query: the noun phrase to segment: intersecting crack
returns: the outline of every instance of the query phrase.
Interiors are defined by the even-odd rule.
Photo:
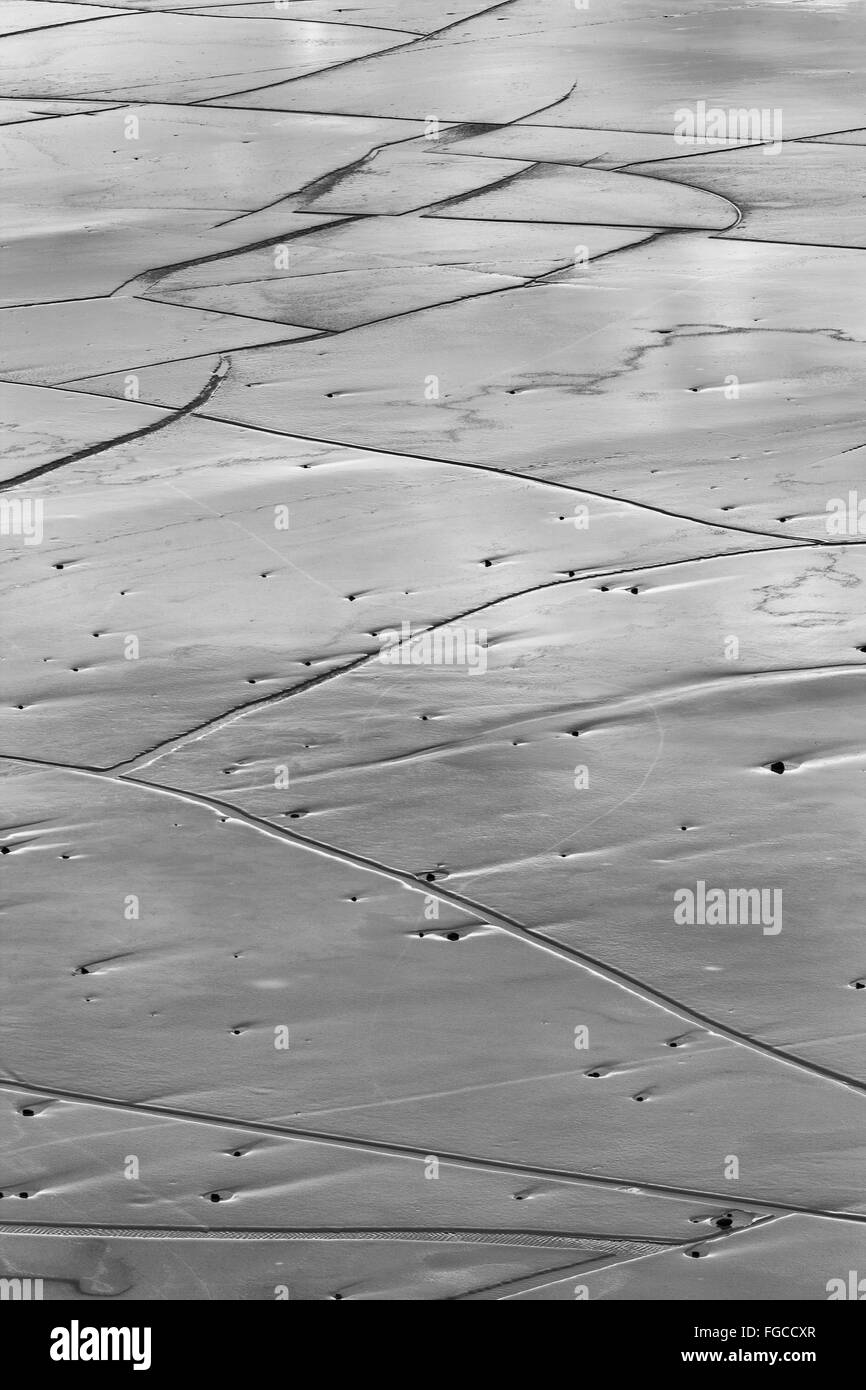
[[[62,457],[34,467],[3,482],[0,486],[1,493],[66,466],[98,455],[124,444],[130,443],[162,430],[189,415],[212,398],[230,369],[230,360],[221,354],[218,362],[205,385],[191,401],[149,425],[96,444],[85,447]]]
[[[66,763],[53,765],[77,774],[172,797],[229,816],[249,828],[304,849],[381,876],[428,897],[433,897],[471,916],[474,922],[489,925],[614,985],[673,1016],[696,1025],[739,1046],[804,1073],[861,1095],[866,1095],[865,1082],[771,1044],[763,1042],[688,1005],[634,975],[552,937],[482,903],[373,858],[301,834],[244,810],[232,802],[151,780],[145,782],[127,773],[115,774]],[[0,760],[45,767],[52,765],[42,760],[0,753]],[[851,668],[866,671],[866,667]]]

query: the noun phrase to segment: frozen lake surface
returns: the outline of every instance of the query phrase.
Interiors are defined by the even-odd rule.
[[[357,1],[206,2],[2,0],[0,403],[6,438],[2,477],[2,984],[0,1275],[43,1278],[47,1299],[826,1300],[829,1281],[866,1268],[866,947],[863,940],[866,645],[866,435],[862,407],[866,319],[866,11],[856,0],[653,0]]]

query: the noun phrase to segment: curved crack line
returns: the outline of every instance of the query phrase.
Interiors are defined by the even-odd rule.
[[[840,541],[804,536],[790,532],[786,535],[725,520],[708,520],[618,494],[523,473],[482,463],[393,449],[378,445],[367,445],[281,430],[273,426],[263,426],[201,411],[198,407],[193,407],[198,418],[225,425],[230,428],[354,450],[367,454],[379,454],[400,459],[407,459],[484,472],[530,484],[588,496],[644,511],[715,531],[728,531],[791,543],[777,548],[793,548],[797,545],[817,547],[866,544],[866,541]],[[338,331],[324,330],[308,337],[286,340],[286,343],[260,343],[232,349],[232,354],[241,351],[249,352],[276,346],[304,345],[325,338],[335,337],[352,329]],[[71,394],[85,395],[99,399],[115,399],[96,392],[76,389],[69,383],[86,379],[70,378],[62,382],[45,386],[33,383],[7,382],[11,385],[23,385],[35,390],[64,390]],[[522,289],[543,281],[545,277],[558,271],[542,272],[519,285],[483,292],[480,297]],[[661,230],[638,243],[616,248],[592,258],[595,262],[606,256],[632,250],[669,233]],[[196,360],[209,354],[194,354],[190,357],[166,359],[162,362],[139,364],[138,368],[127,367],[123,370],[144,370],[148,367]],[[267,238],[265,245],[295,236],[304,236],[318,229],[309,227],[283,237]],[[866,446],[858,444],[817,461],[826,462]],[[217,259],[228,252],[201,259],[206,260]],[[123,438],[112,443],[124,443]],[[619,569],[610,573],[627,572]],[[351,222],[359,218],[343,219]]]
[[[742,209],[730,198],[713,190],[706,189],[696,184],[666,178],[662,175],[643,175],[629,175],[633,178],[651,178],[656,182],[666,182],[675,187],[686,187],[702,192],[727,204],[735,212],[734,220],[722,228],[707,228],[694,226],[690,224],[680,224],[659,227],[659,231],[682,231],[705,232],[709,235],[719,236],[736,228],[742,220],[743,214]],[[500,184],[506,184],[519,179],[532,169],[543,168],[547,161],[539,160],[532,162],[528,167],[491,184],[465,194],[454,195],[447,199],[423,206],[434,207],[460,203],[494,189]],[[610,168],[593,172],[610,173],[614,175],[627,172],[619,168]],[[584,163],[567,166],[554,162],[555,167],[571,167],[578,169],[586,167]],[[641,224],[621,224],[613,223],[599,224],[614,226],[621,225],[648,226],[645,222]],[[512,219],[495,217],[494,221],[500,221],[507,224]],[[477,156],[494,159],[498,156]],[[470,219],[457,218],[452,220],[471,220],[471,208]],[[648,225],[658,226],[656,222],[652,222]],[[639,198],[639,193],[635,190],[635,197]],[[513,219],[520,222],[524,219]],[[442,214],[433,214],[434,217]]]
[[[304,197],[327,191],[338,183],[342,177],[349,173],[356,172],[364,167],[382,151],[399,145],[417,143],[420,137],[414,130],[411,135],[402,138],[389,141],[384,141],[376,145],[365,154],[359,158],[316,177],[303,185],[298,189],[284,194],[268,203],[220,223],[215,224],[219,227],[244,219],[257,213],[269,209],[290,198]],[[453,136],[469,123],[462,121],[460,122],[446,122],[443,134]],[[573,84],[566,95],[538,109],[539,112],[557,105],[572,93],[576,84]],[[229,255],[238,254],[234,251],[228,251],[212,257],[205,257],[184,264],[196,264],[209,259],[218,259]],[[349,221],[359,220],[371,214],[351,214],[343,219]],[[515,123],[513,121],[495,128],[504,129]],[[250,249],[258,249],[257,244],[247,248],[239,248],[239,250]],[[378,117],[374,119],[388,120],[394,118]],[[290,238],[278,238],[274,241],[286,240]],[[526,115],[515,119],[527,119]],[[539,114],[537,112],[531,112],[527,115]],[[296,236],[305,232],[290,234]],[[295,211],[305,211],[305,209],[295,209]],[[319,228],[309,228],[311,232]],[[526,167],[532,167],[529,161]],[[157,272],[144,272],[153,274]],[[423,38],[429,37],[422,34]],[[512,0],[506,0],[507,4]]]
[[[308,327],[310,335],[336,337],[362,329],[380,325],[397,319],[408,318],[437,309],[449,307],[479,299],[524,289],[537,287],[570,289],[572,286],[549,280],[551,277],[571,268],[573,261],[568,261],[531,276],[517,276],[503,270],[485,273],[513,279],[515,283],[499,286],[492,289],[484,289],[463,293],[451,299],[431,303],[386,314],[374,319],[351,323],[341,328],[325,328],[309,325],[289,325],[299,327]],[[620,228],[627,228],[644,231],[649,234],[632,242],[588,257],[587,264],[593,264],[607,257],[644,247],[657,238],[673,232],[692,232],[693,228],[676,226],[656,228],[647,228],[645,224],[613,224]],[[435,218],[440,214],[430,214],[426,209],[437,206],[436,202],[403,211],[397,214],[374,214],[341,212],[332,214],[325,212],[317,215],[312,209],[308,215],[334,216],[348,222],[362,220],[369,217],[392,216],[397,218],[419,214],[425,218]],[[268,342],[250,345],[242,349],[233,349],[248,351],[258,348],[273,347],[290,345],[294,342],[307,342],[316,340],[311,336],[281,342]],[[594,387],[621,374],[616,371],[590,379],[589,386]],[[211,311],[203,309],[199,306],[181,301],[181,307],[200,312],[216,312],[232,316],[232,312],[224,309]],[[141,297],[176,306],[177,301],[156,300],[147,289],[142,292]],[[640,357],[646,352],[667,344],[649,344],[638,350]],[[319,229],[315,227],[306,229],[293,235],[306,235]],[[495,185],[517,177],[510,174],[503,179],[495,181]],[[262,319],[261,321],[271,323],[285,323],[280,319]],[[237,313],[233,316],[244,318],[255,318],[256,316]],[[242,213],[239,218],[229,219],[234,222],[254,213]],[[293,279],[306,279],[315,277],[299,276],[287,278],[289,282]],[[333,223],[326,223],[321,230],[328,230]],[[234,285],[241,283],[255,283],[255,280],[245,282],[230,282]],[[742,332],[750,330],[733,329],[729,332]],[[785,332],[790,330],[761,330],[768,332],[774,331]],[[195,286],[191,289],[207,288],[207,286]],[[276,277],[263,277],[270,282]],[[18,308],[27,306],[13,305],[8,307]],[[608,224],[580,224],[584,225],[610,225]],[[495,223],[501,219],[488,219]],[[800,330],[804,332],[812,332],[817,330]],[[340,272],[319,272],[323,274]],[[834,336],[833,331],[829,329],[830,335]],[[543,221],[541,225],[551,225]],[[96,296],[107,299],[109,296]],[[282,239],[274,238],[274,242]],[[277,202],[284,201],[278,198]],[[300,208],[299,212],[306,211]],[[473,196],[469,194],[461,196]],[[626,370],[634,370],[630,367]]]
[[[425,1163],[434,1155],[441,1164],[475,1171],[531,1177],[569,1186],[594,1187],[616,1190],[626,1195],[651,1196],[730,1207],[730,1194],[632,1179],[529,1164],[444,1150],[433,1145],[421,1147],[392,1141],[243,1119],[143,1102],[125,1101],[103,1095],[26,1082],[16,1077],[0,1076],[0,1089],[47,1097],[63,1102],[147,1115],[243,1133],[265,1134],[283,1138],[288,1141],[407,1159]],[[738,1196],[738,1205],[761,1210],[762,1214],[800,1214],[866,1225],[866,1213],[833,1210],[747,1196]]]
[[[522,168],[499,176],[488,183],[479,185],[466,192],[444,196],[440,199],[435,199],[407,210],[402,216],[424,213],[430,217],[430,209],[448,207],[474,197],[483,195],[509,185],[522,176],[538,167],[538,161],[527,160],[525,161],[507,161],[521,163]],[[495,160],[493,156],[481,156],[477,158],[488,158]]]
[[[156,279],[139,290],[130,291],[129,297],[146,299],[152,302],[167,304],[172,307],[182,307],[192,312],[212,312],[254,321],[283,324],[289,327],[307,328],[307,336],[275,342],[248,345],[231,351],[250,351],[257,347],[290,346],[294,343],[309,342],[325,336],[334,338],[364,328],[368,328],[435,309],[450,307],[477,299],[521,289],[543,286],[550,277],[561,273],[572,266],[573,261],[567,261],[531,276],[518,275],[506,270],[496,270],[482,273],[486,276],[511,279],[514,283],[460,294],[456,297],[382,315],[374,319],[351,323],[341,328],[328,327],[300,324],[277,318],[269,318],[223,309],[213,311],[204,309],[199,305],[181,301],[160,299],[150,291],[157,288],[163,278],[172,273],[177,267],[141,272],[118,288],[123,289],[152,275],[156,275]],[[316,226],[299,229],[281,236],[273,236],[234,251],[226,251],[203,257],[184,264],[194,265],[285,242],[321,231],[328,232],[334,227],[380,215],[356,213],[349,214],[309,213],[335,219]],[[267,283],[271,284],[282,283],[290,287],[293,280],[305,281],[320,276],[354,272],[350,270],[346,272],[334,271],[315,272],[310,275],[288,276],[281,283],[278,277],[260,276],[251,280],[226,282],[214,281],[209,284],[188,287],[192,291],[210,288],[228,288],[243,284]],[[587,263],[594,264],[602,259],[649,243],[672,229],[649,230],[635,226],[636,230],[648,230],[648,234],[634,242],[590,256]],[[32,305],[13,304],[0,307],[0,313],[4,308],[13,309],[40,307],[47,303],[82,302],[77,300],[37,301]],[[116,290],[107,294],[86,297],[94,299],[109,299],[120,292]],[[229,220],[236,221],[254,215],[260,210],[256,209]],[[162,363],[141,364],[139,368],[126,366],[127,371],[141,369],[148,365],[158,366]],[[409,216],[423,209],[411,209],[395,216]],[[394,265],[386,263],[381,269],[392,269]],[[73,378],[66,381],[74,381],[80,378]],[[289,194],[285,197],[293,197],[297,195]],[[276,203],[284,201],[281,197]],[[555,282],[551,287],[558,287]],[[299,209],[300,214],[306,210]]]
[[[517,472],[511,468],[499,468],[491,463],[475,463],[467,459],[448,459],[425,453],[411,453],[405,449],[389,449],[382,445],[369,445],[338,439],[330,439],[317,435],[298,434],[294,431],[280,430],[272,425],[257,425],[241,420],[229,420],[228,416],[216,416],[208,411],[199,411],[200,418],[229,426],[235,430],[252,430],[258,434],[278,435],[285,439],[300,439],[309,443],[327,443],[337,449],[357,449],[361,453],[381,453],[393,459],[419,459],[425,463],[437,463],[454,468],[472,468],[479,473],[490,473],[547,488],[555,488],[562,492],[579,492],[590,498],[598,498],[606,502],[616,502],[677,521],[683,521],[715,530],[737,531],[740,535],[759,535],[773,541],[801,541],[807,545],[827,545],[822,539],[791,533],[786,538],[782,531],[768,531],[731,521],[710,521],[649,502],[643,502],[612,492],[602,492],[598,489]],[[484,292],[485,299],[495,293],[501,294],[518,292],[534,282],[527,281],[522,285],[508,285],[501,289]],[[280,346],[273,343],[255,343],[244,351],[252,352],[263,347]],[[617,246],[617,252],[627,252],[636,246]],[[298,344],[314,341],[309,338],[296,339]],[[657,232],[655,236],[668,236],[670,232]],[[552,270],[533,278],[540,280]],[[96,392],[82,392],[82,395],[96,395]],[[323,332],[320,336],[340,336]],[[424,310],[411,310],[411,313],[423,313]],[[645,242],[638,242],[637,247],[645,246]],[[182,356],[179,361],[189,361]],[[347,333],[353,329],[341,329]],[[832,459],[838,455],[827,455]]]
[[[115,784],[124,784],[207,808],[218,815],[222,813],[256,831],[320,855],[391,880],[415,892],[431,896],[472,917],[474,921],[496,927],[504,933],[586,971],[682,1021],[688,1022],[772,1061],[860,1095],[866,1094],[865,1082],[755,1038],[698,1010],[627,972],[501,912],[491,910],[484,904],[383,862],[293,831],[219,798],[152,781],[143,781],[128,774],[115,774],[67,764],[64,770]],[[17,755],[1,754],[1,760],[43,766],[47,763]]]
[[[548,269],[528,275],[507,270],[483,270],[478,274],[503,276],[519,281],[524,285],[542,283],[545,279],[571,268],[574,263],[573,257]],[[194,289],[235,288],[242,285],[265,283],[285,283],[276,275],[264,276],[260,274],[243,279],[227,281],[216,279],[185,288]],[[305,271],[296,276],[288,276],[289,280],[309,280],[357,273],[357,267],[335,268],[318,271]],[[388,272],[394,268],[394,263],[390,261],[386,252],[370,252],[370,268],[378,272]],[[421,311],[416,309],[385,316],[372,320],[365,320],[353,327],[364,327],[408,314]],[[592,264],[629,248],[625,245],[591,255],[587,262]],[[470,268],[472,263],[458,260],[443,261],[438,265],[447,269],[457,269]],[[659,236],[664,235],[664,231],[644,229],[648,233],[636,243],[644,247]],[[404,264],[407,270],[423,270],[429,267],[429,261],[420,257],[416,260]],[[359,220],[367,214],[360,214],[344,219],[349,222]],[[424,308],[434,308],[451,301],[439,301]],[[81,302],[77,299],[70,301],[47,301],[51,303],[62,302]],[[333,331],[335,336],[350,329]],[[471,298],[475,295],[462,295],[460,299]],[[329,230],[326,223],[320,230]],[[8,307],[27,307],[19,304]],[[111,296],[94,296],[100,299]],[[40,305],[46,301],[35,301]]]
[[[136,372],[179,363],[196,362],[211,358],[219,353],[221,349],[213,349],[155,361],[148,360],[135,364],[125,364],[122,368],[114,367],[104,372],[92,373],[84,377],[65,378],[48,383],[20,382],[13,380],[7,384],[27,386],[41,390],[66,390],[71,388],[73,383],[86,381],[93,377],[114,376],[126,372]],[[301,334],[284,340],[270,340],[269,345],[273,347],[288,347],[302,343],[309,344],[333,336],[330,332],[312,330],[305,335]],[[259,341],[255,343],[234,345],[229,349],[222,350],[225,356],[249,351],[261,345]],[[98,392],[75,390],[73,394],[84,394],[114,400],[121,397]],[[129,297],[143,299],[146,297],[133,295]],[[155,403],[146,401],[138,402],[146,405]],[[195,312],[213,312],[217,311],[196,310]],[[183,308],[187,306],[173,306]]]
[[[325,75],[342,69],[355,63],[384,56],[389,53],[402,53],[408,48],[433,36],[423,34],[408,38],[408,42],[389,44],[382,49],[357,55],[319,68],[284,77],[269,83],[217,95],[207,99],[208,102],[227,102],[239,96],[255,94],[262,91],[289,85],[302,79]],[[505,0],[505,3],[512,3],[512,0]]]
[[[657,505],[579,485],[552,480],[473,461],[440,457],[373,445],[368,445],[292,432],[232,419],[207,412],[197,412],[201,418],[233,427],[298,440],[357,450],[362,453],[380,454],[401,459],[410,459],[479,471],[572,493],[577,493],[616,503],[676,520],[716,530],[724,530],[776,540],[790,540],[816,546],[827,544],[821,540],[792,533],[787,537],[781,533],[721,520],[712,521],[682,513]],[[517,292],[527,285],[518,285],[484,293],[485,299],[494,293]],[[274,344],[259,344],[245,350],[274,346]],[[627,246],[616,250],[624,252],[635,248]],[[299,344],[313,341],[307,338],[297,340]],[[325,333],[321,336],[339,336]]]
[[[511,717],[494,721],[474,742],[459,738],[368,761],[337,765],[298,775],[293,782],[307,782],[333,776],[406,765],[421,760],[489,749],[491,745],[490,735],[554,719],[563,714],[574,715],[578,709],[583,719],[596,720],[601,716],[610,721],[649,705],[654,713],[657,706],[724,691],[742,685],[784,684],[793,679],[811,680],[866,673],[866,663],[848,663],[776,668],[742,672],[731,671],[723,676],[710,676],[698,681],[682,681],[612,698],[601,698],[542,709],[538,714],[516,713]],[[395,651],[432,629],[425,629],[394,645]],[[527,856],[526,862],[537,860],[544,850]],[[464,870],[460,875],[469,878],[474,877],[474,871]],[[260,788],[248,785],[244,790],[250,792]],[[847,755],[853,759],[863,757],[862,753]],[[582,830],[597,822],[593,820],[583,825]],[[130,768],[129,772],[142,770]]]
[[[216,19],[247,19],[251,21],[270,21],[277,20],[283,23],[293,23],[327,25],[334,27],[351,27],[378,33],[399,33],[411,37],[424,37],[424,32],[380,25],[370,25],[347,21],[330,19],[326,20],[316,15],[313,19],[283,14],[276,16],[242,16],[237,14],[223,15],[213,12],[215,6],[182,6],[169,9],[160,9],[159,14],[178,14],[194,17]],[[235,10],[247,7],[262,7],[259,0],[244,0],[239,4],[229,4],[228,8]]]
[[[302,227],[224,250],[138,272],[107,295],[98,297],[108,298],[120,295],[121,291],[139,281],[145,281],[139,292],[143,295],[163,278],[171,274],[196,266],[220,261],[227,258],[244,254],[300,238],[310,234],[361,220],[359,216],[353,216],[340,218],[335,215],[331,222],[315,223],[308,227]],[[251,216],[266,209],[255,209],[243,216]],[[152,281],[147,277],[156,277]]]
[[[560,356],[566,347],[574,347],[578,343],[582,343],[611,327],[622,322],[621,318],[615,318],[564,344],[560,344],[541,360],[546,360]],[[675,298],[682,294],[694,292],[695,284],[689,284],[669,295],[663,295],[642,305],[642,311],[647,310],[655,304]],[[497,469],[490,465],[482,465],[460,460],[439,459],[431,460],[444,463],[453,462],[459,466],[479,468],[484,471],[503,472],[507,470]],[[697,518],[685,518],[680,514],[673,513],[669,510],[647,504],[633,504],[641,506],[647,510],[660,512],[665,515],[675,515],[679,520],[688,519],[702,525],[713,524],[704,522]],[[731,523],[729,529],[737,530],[751,534],[759,534],[768,535],[774,538],[779,538],[779,533],[772,533],[746,527]],[[526,289],[530,282],[515,286],[507,286],[497,291],[485,292],[485,297],[490,297],[495,294],[511,292],[515,290]],[[660,346],[668,346],[666,342],[662,344],[648,343],[638,349],[640,356]],[[623,253],[641,248],[643,242],[638,242],[618,249]],[[829,330],[831,337],[839,338],[843,341],[852,341],[845,335],[841,334],[841,330]],[[289,437],[310,439],[325,443],[335,443],[338,441],[318,439],[312,436],[290,435]],[[699,277],[695,283],[702,283],[709,279],[718,278],[717,274],[710,272],[706,275]],[[659,235],[679,235],[679,229],[660,229]],[[618,372],[612,372],[596,379],[600,382],[607,380],[622,374]],[[724,331],[733,334],[752,331],[744,328],[731,328]],[[670,339],[670,332],[665,332],[661,330],[647,330],[651,333],[662,334],[666,339]],[[256,349],[279,346],[279,344],[257,344]],[[400,451],[383,449],[378,452],[400,455]],[[404,452],[402,457],[432,457],[413,454],[408,454]],[[244,422],[227,420],[223,423],[239,425]],[[268,432],[288,435],[287,431],[269,430]],[[824,332],[828,330],[798,330],[808,334],[814,331]],[[589,489],[582,489],[590,495],[605,495],[593,492]],[[809,541],[813,538],[796,536],[795,539]],[[343,445],[346,447],[365,447],[369,450],[372,446]],[[409,312],[423,314],[426,310],[420,309]],[[763,330],[769,332],[781,332],[785,330]],[[466,295],[466,300],[478,296]],[[633,370],[627,364],[623,370]],[[555,486],[568,487],[563,484],[552,484]],[[257,428],[247,424],[246,428]],[[342,333],[355,330],[341,330]],[[548,288],[558,288],[554,285]],[[307,339],[306,341],[314,341],[314,339]],[[475,385],[481,379],[477,378]],[[513,476],[523,476],[514,473]],[[219,417],[205,417],[218,419]],[[816,545],[821,543],[813,541]],[[573,488],[569,490],[581,490]]]
[[[515,2],[515,0],[499,0],[495,4],[470,16],[462,16],[457,20],[428,33],[422,33],[401,44],[390,45],[382,49],[365,54],[359,54],[345,60],[261,86],[221,94],[207,100],[214,101],[227,101],[241,95],[247,95],[292,83],[302,79],[326,74],[369,59],[374,59],[389,53],[401,54],[418,44],[433,39],[465,22],[469,19],[477,19]],[[543,106],[540,110],[550,109]]]
[[[396,314],[387,316],[383,319],[370,321],[366,324],[353,325],[348,328],[339,330],[335,333],[327,330],[300,340],[289,340],[291,341],[312,342],[323,336],[338,336],[343,333],[355,331],[357,329],[388,321],[392,318],[410,317],[415,314],[425,312],[427,308],[447,307],[459,303],[477,298],[488,297],[499,294],[503,294],[540,285],[545,280],[556,271],[548,271],[527,279],[523,279],[521,283],[504,286],[493,290],[487,290],[461,296],[454,300],[445,302],[441,305],[425,306],[421,309],[403,311]],[[615,248],[605,254],[623,253],[641,248],[658,237],[678,233],[684,229],[672,227],[658,229],[652,236],[643,238],[626,246]],[[506,470],[497,469],[487,465],[471,464],[466,461],[444,460],[436,460],[445,463],[453,463],[458,466],[479,468],[485,471],[506,472]],[[759,531],[755,528],[750,528],[731,523],[727,528],[750,534],[763,534],[774,538],[778,537],[779,533]],[[741,210],[730,200],[726,199],[737,212],[737,220],[721,231],[717,230],[707,229],[709,235],[716,237],[737,225],[741,217]],[[678,514],[672,512],[668,509],[659,508],[650,504],[633,503],[633,505],[641,506],[648,510],[660,512],[661,514],[678,516],[678,519],[687,519]],[[609,323],[584,335],[576,341],[584,341],[588,338],[594,336],[605,328],[612,325]],[[505,176],[505,180],[497,180],[496,183],[509,182],[527,170],[522,170],[517,174]],[[354,166],[345,166],[345,168],[362,166],[370,156],[368,155],[354,162]],[[251,345],[256,348],[275,347],[282,345],[278,342],[266,344]],[[645,348],[640,349],[640,356],[645,352],[650,351],[660,344],[647,344]],[[411,143],[411,138],[405,140],[393,141],[387,143],[394,144]],[[365,215],[361,214],[349,214],[348,220],[355,220]],[[752,330],[732,329],[724,330],[733,334]],[[550,103],[550,106],[555,106],[567,98],[567,96]],[[598,379],[601,381],[607,380],[609,376],[616,376],[620,374],[615,372]],[[314,182],[319,183],[333,176],[327,174]],[[712,524],[704,522],[697,518],[687,518],[703,525]],[[832,337],[840,336],[839,331],[827,330]],[[808,541],[812,538],[796,536],[791,539]],[[301,229],[301,234],[307,234],[316,228],[308,229]],[[603,495],[605,494],[594,493],[588,489],[584,489],[588,495]],[[291,437],[311,439],[315,437],[297,435]],[[801,330],[800,331],[810,333],[824,330]],[[381,450],[378,452],[398,453],[398,451]],[[762,330],[768,332],[781,332],[787,330]],[[276,430],[271,432],[284,435],[286,432]],[[845,335],[841,335],[843,341],[851,341]],[[668,182],[675,182],[676,187],[683,186],[679,183],[668,179]],[[676,294],[687,293],[686,289],[675,292]],[[704,193],[711,194],[711,190],[701,189]],[[239,423],[234,421],[225,421],[225,423],[234,424]],[[418,455],[403,455],[407,457],[422,457]],[[666,181],[659,176],[656,181]],[[377,148],[371,153],[375,154],[378,148],[383,148],[383,146]],[[690,187],[698,187],[695,185],[686,185]],[[363,446],[345,446],[349,447],[365,447]],[[523,476],[514,473],[512,476]],[[814,541],[815,544],[820,544],[820,541]],[[210,418],[219,419],[219,417],[205,417]],[[320,440],[319,442],[335,442]],[[506,3],[511,3],[511,0],[506,0]],[[515,123],[509,121],[509,126]],[[712,196],[722,196],[713,193]],[[459,197],[472,195],[457,195]],[[421,211],[421,209],[416,209],[412,211]],[[252,429],[256,426],[247,426]],[[435,206],[434,203],[428,206]],[[614,319],[614,323],[619,321]],[[279,198],[278,202],[283,200]]]
[[[504,914],[490,911],[483,903],[440,887],[405,871],[277,826],[264,818],[241,812],[241,816],[252,826],[307,849],[378,874],[383,874],[415,891],[434,896],[456,908],[501,929],[510,935],[580,967],[680,1019],[697,1024],[709,1032],[763,1056],[814,1077],[818,1077],[860,1095],[866,1094],[866,1083],[830,1068],[809,1061],[774,1045],[760,1042],[749,1035],[681,1002],[673,996],[647,985],[637,977],[573,947],[566,946],[538,929],[531,928]],[[225,810],[236,816],[241,808],[215,798],[207,798],[162,784],[141,782],[131,777],[117,777],[134,785],[151,787],[169,794],[198,801],[218,812]]]
[[[158,422],[155,426],[149,427],[140,433],[149,433],[152,429],[159,428],[164,424],[171,423],[171,420],[178,417],[180,415],[187,413],[192,409],[194,409],[194,403],[192,403],[188,406],[183,408],[175,415],[164,421]],[[13,485],[17,482],[25,480],[23,477],[18,479],[13,479],[9,485]],[[60,462],[69,462],[74,461],[74,458],[79,456],[71,456],[70,458],[65,460],[61,460]],[[126,438],[116,441],[112,441],[115,443],[126,442]],[[94,452],[101,452],[102,450],[98,448],[97,450],[87,451],[87,453]],[[135,437],[135,435],[140,432],[135,432],[133,436],[129,436],[129,438]],[[164,788],[164,790],[175,790],[177,789],[172,789]],[[111,447],[111,444],[108,445],[103,447]],[[33,474],[29,475],[23,475],[26,476],[33,476]],[[492,8],[498,8],[496,5]],[[216,383],[213,389],[216,389]],[[53,27],[61,27],[59,26],[50,26]],[[60,466],[58,464],[52,466]],[[128,780],[136,780],[131,778]],[[297,837],[303,839],[305,837]],[[41,469],[40,472],[46,469]],[[369,54],[364,56],[370,56]],[[354,59],[349,61],[355,61]],[[451,26],[445,26],[448,27],[453,27]],[[113,15],[109,17],[114,17]],[[121,17],[120,15],[116,17]],[[427,35],[423,37],[428,37]],[[340,64],[336,66],[341,66]],[[772,1219],[771,1217],[767,1219]]]
[[[259,207],[238,214],[215,225],[223,227],[270,209],[289,199],[298,198],[314,199],[332,190],[347,176],[362,171],[383,151],[400,145],[421,143],[425,137],[413,129],[412,133],[404,137],[379,142],[359,157],[316,176],[300,186]],[[326,216],[343,217],[348,221],[383,215],[374,213],[332,214],[326,210],[320,211],[306,206],[286,210],[312,216]],[[440,138],[452,135],[466,123],[440,123]],[[377,117],[372,118],[386,123],[395,118]],[[421,122],[412,120],[413,127]],[[290,115],[299,113],[285,112]]]
[[[56,470],[66,465],[84,460],[147,436],[165,428],[188,415],[212,398],[230,369],[230,360],[221,354],[218,363],[205,385],[192,400],[185,405],[165,414],[161,419],[139,429],[81,449],[60,458],[34,467],[0,484],[0,493]]]
[[[180,301],[180,306],[196,312],[215,312],[237,317],[257,320],[262,322],[309,329],[309,336],[290,341],[309,342],[323,336],[336,337],[356,329],[371,327],[403,318],[407,318],[419,312],[417,307],[393,312],[374,319],[348,325],[342,328],[323,328],[319,325],[303,325],[277,318],[266,318],[240,313],[232,315],[232,311],[223,309],[210,311],[191,304],[186,304]],[[454,298],[423,306],[426,309],[451,307],[471,299],[478,299],[526,287],[536,282],[537,276],[530,280],[515,276],[510,276],[516,283],[504,286],[500,285],[459,295]],[[161,303],[178,308],[178,301],[158,299],[147,290],[140,297],[151,302]],[[505,272],[483,272],[491,277],[504,278]],[[274,280],[266,279],[265,283],[272,284]],[[556,271],[548,271],[541,274],[552,274]],[[568,267],[557,267],[557,271]],[[296,277],[302,279],[308,277]]]
[[[126,10],[121,12],[102,16],[91,16],[75,20],[71,20],[0,33],[0,40],[15,38],[25,35],[38,34],[62,27],[75,27],[94,22],[105,22],[112,19],[128,18],[131,13],[139,12]],[[20,100],[29,100],[25,96]],[[61,100],[65,98],[55,98]],[[99,7],[110,8],[106,6]]]
[[[217,732],[265,707],[281,703],[350,672],[368,666],[382,654],[379,650],[363,653],[350,661],[289,687],[240,704],[114,764],[92,770],[119,773],[139,772],[213,732]],[[812,548],[813,542],[732,551],[649,565],[590,572],[529,586],[456,613],[418,630],[409,637],[396,643],[393,650],[399,650],[408,642],[479,614],[498,605],[536,593],[604,578],[614,578],[732,557]],[[866,665],[852,662],[835,667],[794,667],[774,672],[733,674],[720,680],[744,679],[762,674],[766,676],[806,672],[866,670]],[[633,702],[640,697],[622,697]]]
[[[194,742],[208,733],[224,727],[254,711],[304,692],[364,665],[373,660],[378,653],[366,652],[351,661],[310,678],[287,690],[273,692],[258,699],[235,707],[155,746],[108,768],[91,770],[120,773],[140,770],[163,757],[178,751],[190,741]],[[143,756],[150,760],[139,766]]]

